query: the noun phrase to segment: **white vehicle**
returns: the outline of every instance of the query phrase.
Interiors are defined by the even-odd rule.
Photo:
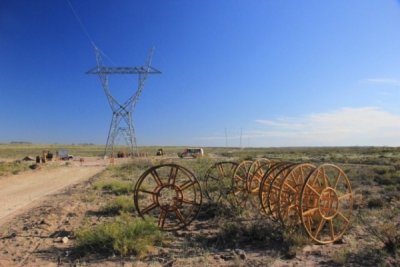
[[[73,155],[69,155],[68,152],[68,150],[57,150],[56,152],[56,156],[59,157],[60,160],[69,160],[73,159]]]
[[[204,156],[204,154],[203,149],[199,148],[186,148],[183,153],[178,153],[178,156],[182,158],[187,157],[191,157],[195,158],[200,156]]]

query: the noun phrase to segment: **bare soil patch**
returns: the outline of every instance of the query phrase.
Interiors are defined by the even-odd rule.
[[[70,185],[86,180],[104,169],[108,164],[108,160],[92,158],[87,158],[86,162],[70,161],[55,161],[40,165],[36,170],[29,172],[25,172],[12,176],[0,178],[0,224],[7,220],[10,214],[23,212],[28,208],[40,200],[44,196],[56,193],[59,190]]]

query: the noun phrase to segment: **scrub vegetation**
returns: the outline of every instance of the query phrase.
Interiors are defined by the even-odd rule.
[[[260,158],[301,163],[310,163],[316,166],[326,163],[334,164],[340,167],[350,180],[354,201],[353,212],[349,226],[340,242],[334,246],[318,246],[319,253],[325,253],[332,265],[371,266],[395,266],[400,264],[398,255],[400,244],[400,148],[392,147],[345,147],[309,148],[203,148],[206,156],[194,159],[182,159],[176,156],[184,147],[163,147],[165,156],[155,156],[159,147],[139,147],[140,151],[146,151],[147,157],[133,159],[127,164],[110,166],[91,181],[91,186],[84,191],[78,199],[88,206],[72,234],[73,253],[70,262],[88,262],[98,255],[116,256],[125,260],[130,259],[139,264],[139,262],[161,266],[171,262],[175,264],[170,266],[213,266],[216,254],[231,262],[231,266],[269,266],[283,259],[290,260],[290,255],[309,257],[318,255],[308,251],[315,244],[300,227],[291,229],[283,229],[278,222],[273,221],[256,207],[238,208],[229,197],[224,197],[217,203],[210,203],[204,197],[202,209],[197,218],[186,228],[173,232],[161,232],[157,226],[157,218],[142,218],[138,216],[133,203],[133,192],[135,183],[143,173],[151,167],[161,164],[174,163],[189,169],[202,183],[207,170],[216,162],[231,161],[239,163],[244,160],[255,160]],[[34,151],[40,151],[46,147],[38,145],[16,145],[2,144],[0,148],[0,159],[21,159]],[[0,167],[0,178],[15,173],[32,171],[28,164],[2,161]],[[101,155],[103,146],[62,146],[80,157]],[[224,256],[229,251],[233,252],[239,249],[247,251],[247,259],[241,259],[237,253],[232,256]],[[261,251],[269,251],[261,258],[253,256]],[[46,146],[49,150],[56,147]]]

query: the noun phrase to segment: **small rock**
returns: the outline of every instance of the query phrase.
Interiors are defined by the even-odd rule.
[[[41,224],[45,224],[49,226],[52,226],[52,223],[49,221],[45,219],[44,219],[39,223]]]
[[[357,235],[360,236],[365,236],[366,235],[365,231],[364,231],[360,229],[357,230]]]
[[[311,253],[314,255],[321,256],[322,254],[323,253],[319,250],[316,250]]]
[[[224,260],[224,261],[228,261],[233,259],[233,257],[229,255],[220,255],[220,258]]]
[[[172,267],[174,262],[177,260],[172,260],[168,262],[163,265],[163,266],[168,267]]]
[[[66,244],[69,240],[68,237],[64,237],[61,239],[62,243]]]
[[[234,252],[238,255],[239,255],[240,258],[244,260],[245,258],[246,260],[246,255],[244,251],[240,249],[235,249]]]
[[[335,241],[334,240],[334,244],[345,244],[346,243],[343,237],[339,239]]]
[[[294,259],[296,256],[296,252],[290,252],[290,251],[286,253],[285,256],[286,259]]]

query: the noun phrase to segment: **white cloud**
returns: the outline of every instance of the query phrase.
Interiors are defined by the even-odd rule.
[[[384,78],[369,78],[371,79],[366,79],[361,82],[371,83],[386,84],[396,85],[400,86],[400,80]]]
[[[266,125],[275,127],[279,127],[283,129],[299,129],[303,126],[302,125],[298,123],[297,124],[295,120],[289,118],[285,118],[281,117],[282,118],[278,118],[277,121],[263,120],[256,120],[256,122],[261,123]]]
[[[377,107],[364,107],[360,108],[344,108],[322,113],[316,113],[298,117],[280,117],[273,120],[268,120],[260,119],[256,120],[256,126],[257,130],[244,129],[242,135],[228,136],[221,132],[210,137],[197,138],[197,140],[204,140],[209,144],[208,142],[216,142],[215,145],[223,145],[227,139],[232,146],[234,144],[239,145],[239,139],[243,141],[243,144],[258,147],[318,146],[400,146],[400,116],[392,114]]]
[[[262,139],[270,139],[278,143],[277,146],[293,146],[297,145],[304,146],[338,146],[361,145],[374,145],[379,146],[383,145],[396,146],[400,146],[400,116],[391,114],[376,107],[365,107],[361,108],[344,108],[330,112],[324,113],[316,113],[304,117],[292,118],[279,118],[274,121],[256,120],[260,124],[268,126],[268,129],[264,131],[254,131],[245,133],[247,138]],[[292,125],[288,124],[281,121],[292,122]]]

